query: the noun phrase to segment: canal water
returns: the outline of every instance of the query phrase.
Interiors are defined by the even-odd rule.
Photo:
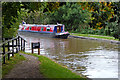
[[[50,58],[53,59],[59,63],[65,66],[69,69],[78,74],[82,74],[88,77],[89,78],[118,78],[118,45],[116,44],[112,44],[107,42],[92,40],[83,39],[75,38],[62,39],[54,38],[50,38],[49,36],[45,37],[41,36],[40,34],[34,33],[20,33],[21,36],[26,40],[27,40],[25,53],[26,52],[31,53],[31,42],[40,42],[40,53],[41,55],[45,55]],[[37,49],[33,52],[37,53]]]

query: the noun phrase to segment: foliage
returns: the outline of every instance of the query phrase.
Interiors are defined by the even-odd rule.
[[[44,9],[45,7],[44,12],[49,12],[49,13],[53,12],[59,8],[60,4],[59,2],[48,2],[43,5],[45,5]]]
[[[1,22],[5,25],[2,25],[7,27],[5,28],[9,28],[7,29],[11,28],[12,23],[10,22],[15,20],[12,19],[12,17],[17,17],[18,16],[17,11],[20,11],[21,5],[20,7],[20,3],[14,2],[16,3],[12,2],[3,2],[2,5],[3,10],[2,8],[3,11],[2,12],[3,22]]]
[[[114,2],[112,5],[112,7],[114,11],[114,17],[110,19],[110,22],[116,22],[115,28],[113,36],[118,39],[120,40],[120,1],[118,2]]]
[[[23,9],[20,10],[22,11],[17,11],[17,13],[18,17],[10,17],[12,18],[10,23],[12,24],[9,29],[7,26],[4,26],[3,30],[5,30],[2,32],[6,32],[2,35],[5,37],[9,38],[13,37],[17,35],[17,31],[19,27],[19,26],[23,19],[25,19],[26,15],[27,15],[27,11]]]
[[[78,3],[83,6],[81,7],[84,8],[91,12],[92,16],[91,14],[91,22],[89,22],[89,24],[91,28],[92,29],[83,30],[79,33],[89,34],[87,33],[92,34],[106,35],[115,36],[113,37],[118,38],[120,34],[120,29],[119,25],[120,19],[120,2],[82,2]],[[100,28],[102,29],[99,29]]]
[[[56,23],[60,23],[65,24],[66,28],[66,30],[68,30],[79,31],[81,26],[82,27],[86,24],[87,24],[88,20],[89,22],[89,17],[90,15],[88,11],[87,10],[83,10],[80,5],[79,5],[76,3],[65,3],[67,4],[60,7],[60,8],[53,13],[50,14],[50,22],[56,24]],[[84,25],[80,25],[80,24],[84,24]]]
[[[28,2],[30,3],[21,2],[23,3],[19,2],[2,2],[2,6],[3,10],[2,13],[2,17],[3,21],[2,19],[3,27],[3,37],[12,37],[16,36],[17,31],[20,21],[21,23],[22,18],[25,19],[22,17],[21,16],[25,14],[27,14],[23,12],[21,13],[21,10],[24,9],[28,10],[28,12],[33,11],[33,12],[37,10],[39,10],[39,8],[41,5],[41,3],[32,3]],[[21,14],[19,14],[20,12]],[[21,20],[20,18],[21,17]]]
[[[111,8],[111,2],[83,2],[85,3],[80,3],[83,7],[84,8],[85,8],[90,11],[92,15],[91,18],[91,22],[89,23],[90,27],[95,28],[102,27],[106,28],[105,27],[106,24],[105,24],[107,20],[108,20],[112,17],[113,13],[113,10]]]
[[[120,2],[76,2],[78,3],[72,2],[73,3],[67,2],[62,3],[60,2],[21,2],[2,2],[2,7],[3,9],[2,14],[3,30],[4,37],[12,37],[17,35],[15,35],[17,32],[18,26],[22,19],[24,19],[27,23],[36,24],[51,24],[61,23],[66,25],[65,29],[70,31],[79,32],[85,34],[98,34],[103,35],[118,36],[115,38],[118,38],[120,34],[120,12]]]
[[[3,29],[3,37],[11,37],[15,36],[14,31],[15,33],[15,28],[14,30],[15,26],[14,28],[10,26],[14,24],[15,23],[12,23],[16,21],[12,18],[17,18],[18,15],[17,12],[20,11],[21,5],[20,7],[20,3],[16,2],[15,3],[13,2],[3,2],[2,5],[3,10],[2,8],[3,12],[2,10],[2,17],[3,21],[2,19]]]

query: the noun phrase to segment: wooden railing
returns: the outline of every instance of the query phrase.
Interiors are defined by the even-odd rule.
[[[10,59],[10,54],[12,54],[12,56],[14,56],[14,53],[18,53],[21,50],[21,51],[25,51],[25,43],[26,41],[22,37],[18,36],[12,39],[9,39],[9,40],[3,40],[3,42],[0,44],[0,47],[2,47],[2,53],[1,53],[2,54],[2,58],[3,58],[3,64],[5,64],[6,61],[6,59],[8,59],[8,60]],[[8,56],[8,58],[6,58]],[[16,52],[15,52],[16,49]],[[6,55],[8,55],[6,56]],[[11,49],[12,48],[12,49]]]

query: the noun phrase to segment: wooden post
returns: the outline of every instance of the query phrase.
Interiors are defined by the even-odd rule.
[[[25,39],[24,42],[24,47],[23,51],[25,51]]]
[[[40,55],[40,48],[38,48],[38,55]]]
[[[40,55],[40,42],[38,42],[39,46],[38,51],[38,55]]]
[[[14,40],[12,40],[12,56],[14,56]]]
[[[9,53],[10,49],[9,45],[10,45],[8,40],[8,51]],[[10,54],[8,53],[8,61],[10,58]]]
[[[4,54],[3,59],[3,64],[5,64],[5,44],[3,44],[3,56]]]
[[[16,38],[16,53],[18,53],[18,43]]]
[[[20,51],[20,39],[19,41],[20,37],[19,35],[18,38],[18,51]]]
[[[10,51],[10,46],[9,48],[10,44],[8,40],[8,51]]]
[[[21,40],[21,51],[23,51],[22,46],[22,37]]]
[[[33,43],[31,43],[32,53],[33,55]]]

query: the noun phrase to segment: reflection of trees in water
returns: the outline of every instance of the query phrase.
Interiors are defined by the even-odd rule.
[[[76,39],[72,38],[73,39],[70,39],[68,47],[65,49],[68,50],[69,49],[71,53],[78,54],[78,53],[88,51],[95,48],[99,46],[97,42],[95,41],[87,40],[83,39],[85,40],[80,39]]]

